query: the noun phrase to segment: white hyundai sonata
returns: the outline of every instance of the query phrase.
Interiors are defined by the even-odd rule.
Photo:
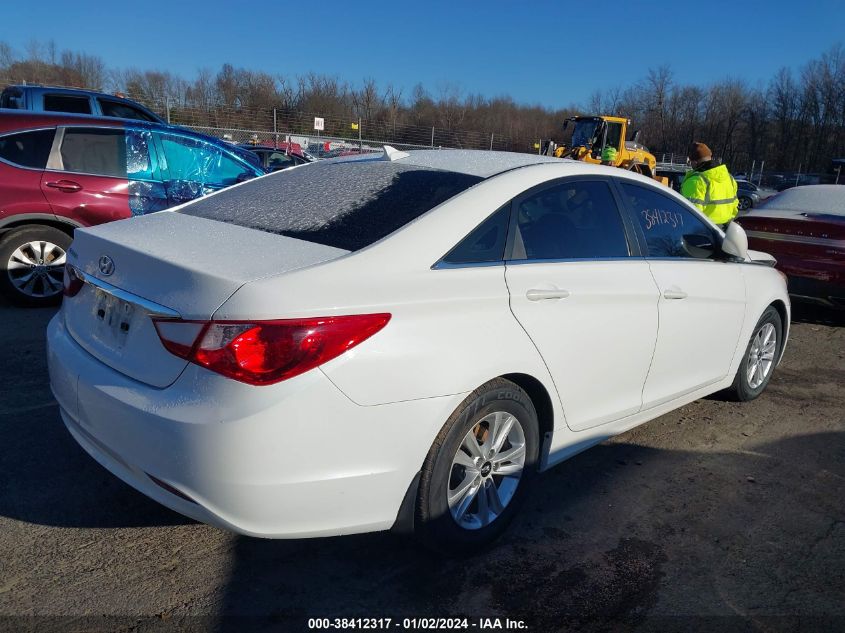
[[[383,157],[362,160],[322,162],[266,176],[168,211],[76,231],[66,270],[64,303],[48,330],[50,382],[69,433],[102,465],[140,491],[186,516],[248,535],[289,539],[390,529],[413,529],[426,543],[443,550],[471,550],[497,537],[515,513],[537,473],[607,438],[706,395],[729,388],[739,400],[752,400],[766,387],[787,339],[790,309],[785,282],[766,254],[749,252],[743,231],[733,224],[725,234],[676,193],[641,176],[617,169],[537,156],[456,150],[403,153],[387,148]]]

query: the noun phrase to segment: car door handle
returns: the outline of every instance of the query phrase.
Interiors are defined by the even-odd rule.
[[[674,300],[687,298],[687,294],[676,286],[672,286],[667,288],[663,293],[664,298]]]
[[[59,180],[45,183],[47,187],[54,188],[67,193],[77,192],[81,190],[82,186],[74,181],[64,180]]]
[[[530,301],[535,301],[566,298],[570,296],[569,291],[556,288],[551,289],[529,289],[526,293],[526,298]]]

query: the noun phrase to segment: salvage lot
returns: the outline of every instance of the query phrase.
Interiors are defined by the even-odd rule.
[[[656,622],[689,630],[690,619],[663,621],[660,616],[749,616],[776,630],[832,630],[845,621],[845,514],[841,497],[845,475],[845,330],[841,314],[800,307],[784,360],[763,397],[747,404],[700,400],[583,453],[543,475],[525,509],[488,554],[464,560],[441,561],[387,533],[307,541],[269,541],[240,537],[181,518],[123,484],[91,460],[64,430],[48,387],[43,338],[52,310],[20,310],[1,304],[2,348],[0,486],[0,628],[134,630],[141,617],[140,630],[160,624],[223,630],[305,630],[307,617],[367,617],[450,616],[522,618],[535,631],[590,627],[621,621],[645,628]],[[1,617],[33,615],[88,616],[82,620]],[[216,620],[217,615],[254,617]]]

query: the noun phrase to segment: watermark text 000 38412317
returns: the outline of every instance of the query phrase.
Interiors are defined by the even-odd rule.
[[[309,618],[307,624],[309,630],[387,630],[410,631],[433,630],[437,631],[448,630],[530,630],[528,625],[525,621],[518,619],[491,617],[476,617],[472,618],[452,617],[406,617],[402,618],[380,617],[362,618]]]

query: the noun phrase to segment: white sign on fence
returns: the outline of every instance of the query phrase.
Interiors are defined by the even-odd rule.
[[[324,118],[316,117],[314,119],[314,130],[321,131],[325,130],[324,129]]]

